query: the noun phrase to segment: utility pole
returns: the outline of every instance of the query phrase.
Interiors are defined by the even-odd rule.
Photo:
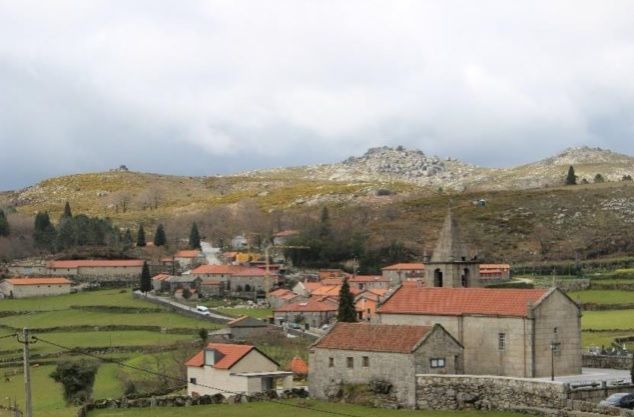
[[[30,365],[30,351],[29,346],[31,342],[30,341],[29,328],[23,328],[22,335],[22,341],[18,336],[18,342],[23,343],[23,355],[24,377],[25,399],[25,417],[32,417],[32,405],[31,388]]]

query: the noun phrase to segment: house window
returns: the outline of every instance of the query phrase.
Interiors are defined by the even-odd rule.
[[[197,382],[196,378],[190,378],[189,381],[191,384],[196,384]]]
[[[445,366],[445,358],[433,358],[431,359],[430,360],[430,367],[433,368],[444,368]]]
[[[334,359],[333,357],[329,357],[329,367],[332,367],[330,368],[334,367]]]
[[[368,356],[363,356],[362,361],[363,368],[364,367],[369,367],[370,365],[370,360]]]
[[[352,369],[354,366],[354,362],[353,357],[347,357],[347,368],[348,368]]]
[[[498,350],[500,351],[504,351],[506,348],[506,333],[498,333]]]

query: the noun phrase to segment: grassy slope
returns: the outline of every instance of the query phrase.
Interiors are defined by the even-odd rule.
[[[295,417],[299,415],[303,417],[324,417],[328,413],[271,403],[251,403],[238,405],[217,405],[188,407],[187,412],[189,417],[209,416],[236,417]],[[505,417],[520,416],[520,414],[505,412],[489,412],[467,411],[454,412],[448,411],[391,410],[358,406],[346,404],[337,404],[314,401],[309,401],[308,405],[319,410],[344,413],[361,417],[458,417]],[[146,416],[159,417],[175,415],[173,408],[157,408],[155,409],[140,409],[98,410],[90,413],[90,417]]]
[[[579,291],[569,292],[568,295],[576,301],[583,303],[608,304],[623,304],[634,303],[634,291],[604,290],[586,290],[584,291]]]
[[[620,330],[630,330],[634,329],[634,310],[613,310],[611,311],[587,311],[583,313],[582,324],[582,329],[605,330],[617,329]]]
[[[110,306],[150,308],[156,308],[156,305],[142,300],[132,298],[129,291],[122,292],[118,289],[113,290],[93,291],[50,297],[43,297],[19,299],[0,299],[0,311],[40,311],[63,310],[67,309],[71,306],[93,306],[97,305]]]

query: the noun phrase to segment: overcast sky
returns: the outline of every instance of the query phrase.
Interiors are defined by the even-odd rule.
[[[22,187],[51,176],[77,172],[106,170],[125,163],[132,170],[193,175],[206,175],[269,167],[340,161],[374,146],[401,145],[486,166],[508,166],[547,157],[569,146],[588,144],[634,155],[634,1],[398,1],[256,0],[198,1],[0,0],[0,190]]]

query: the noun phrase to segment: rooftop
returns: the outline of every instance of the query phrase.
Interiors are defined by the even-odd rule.
[[[219,343],[209,343],[205,349],[213,349],[220,353],[220,357],[213,366],[214,368],[221,369],[229,369],[255,348],[254,346],[250,345],[227,344]],[[188,360],[185,362],[185,366],[192,367],[202,367],[204,364],[204,350],[201,350]]]
[[[9,278],[4,281],[14,285],[68,285],[73,284],[69,280],[63,277],[47,277],[43,278],[19,277],[14,278]]]
[[[108,260],[94,259],[92,260],[62,260],[50,261],[48,266],[51,268],[68,268],[66,269],[82,267],[142,267],[144,261],[136,259],[128,260]]]
[[[337,311],[338,307],[338,302],[327,296],[317,296],[313,297],[310,297],[307,301],[292,303],[282,306],[275,310],[275,312],[316,312]]]
[[[426,266],[422,263],[398,263],[393,265],[392,265],[382,268],[382,270],[424,270]]]
[[[174,257],[185,258],[197,258],[203,256],[202,252],[198,250],[180,250],[174,254]]]

